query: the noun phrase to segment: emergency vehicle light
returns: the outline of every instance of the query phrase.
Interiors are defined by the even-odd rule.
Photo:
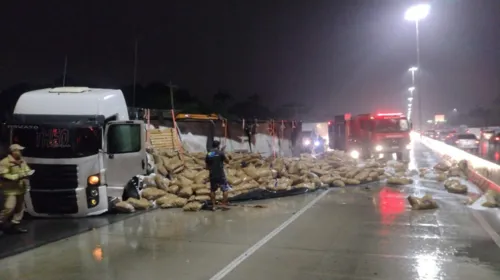
[[[380,113],[376,115],[380,117],[385,116],[401,116],[404,114],[400,113]]]

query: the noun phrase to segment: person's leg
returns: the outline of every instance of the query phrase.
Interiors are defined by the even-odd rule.
[[[20,224],[24,215],[25,206],[24,195],[25,194],[20,194],[22,195],[16,195],[15,198],[15,205],[11,221],[11,227],[8,229],[9,233],[25,233],[28,231],[27,230],[20,227]]]
[[[21,222],[24,216],[25,208],[25,195],[23,194],[16,196],[16,206],[14,210],[12,221],[12,224],[17,225],[19,225]]]
[[[230,189],[229,184],[226,182],[224,182],[221,186],[221,191],[223,192],[223,196],[222,203],[221,203],[224,207],[228,207],[228,192]]]
[[[212,210],[216,210],[216,192],[218,188],[218,183],[214,180],[210,180],[210,197],[212,205],[211,204]]]
[[[15,195],[5,194],[4,196],[4,200],[3,207],[0,212],[0,228],[4,229],[8,227],[9,226],[8,224],[11,217],[14,211],[16,204],[16,199]]]

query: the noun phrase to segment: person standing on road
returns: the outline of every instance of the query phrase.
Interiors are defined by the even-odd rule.
[[[224,153],[224,148],[220,149],[220,141],[214,140],[212,144],[212,148],[207,154],[205,159],[206,165],[206,169],[210,172],[209,176],[210,182],[210,196],[212,204],[212,210],[216,210],[216,191],[220,188],[223,194],[222,206],[227,210],[228,200],[228,192],[230,188],[227,182],[224,170],[224,162],[227,163],[229,162]]]
[[[24,198],[29,182],[28,178],[34,173],[23,159],[21,152],[25,148],[17,144],[14,144],[9,147],[10,154],[0,161],[0,189],[4,196],[4,202],[3,207],[0,213],[0,226],[5,233],[25,233],[28,231],[20,227],[19,225],[23,217],[25,203]]]

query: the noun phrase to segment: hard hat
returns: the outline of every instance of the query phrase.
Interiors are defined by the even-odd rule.
[[[9,149],[11,152],[16,151],[21,151],[25,149],[24,147],[18,144],[13,144],[11,145],[10,145]]]

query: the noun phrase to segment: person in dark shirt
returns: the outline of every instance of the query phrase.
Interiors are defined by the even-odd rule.
[[[212,204],[212,210],[216,210],[216,201],[215,192],[220,188],[223,194],[222,206],[227,210],[228,198],[228,192],[230,188],[227,182],[224,170],[224,162],[227,163],[229,162],[224,153],[224,148],[220,149],[220,141],[214,140],[212,145],[212,149],[208,152],[205,159],[206,167],[209,171],[210,187],[211,189],[210,196]]]

